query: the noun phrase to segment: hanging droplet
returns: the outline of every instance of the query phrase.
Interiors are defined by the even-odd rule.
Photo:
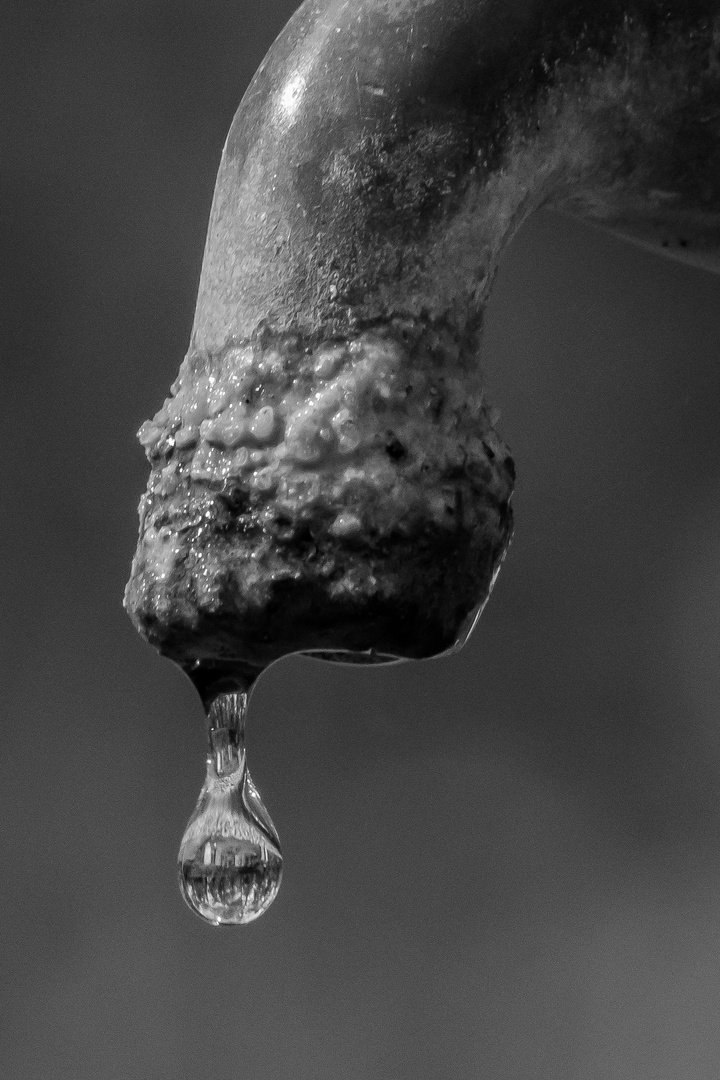
[[[208,711],[208,731],[209,747],[206,779],[183,838],[178,856],[180,885],[185,900],[198,915],[214,925],[249,923],[265,912],[277,895],[282,875],[282,860],[278,835],[247,769],[244,734],[247,699],[246,692],[222,693],[213,700]]]

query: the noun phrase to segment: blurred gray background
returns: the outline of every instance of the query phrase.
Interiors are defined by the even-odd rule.
[[[148,468],[133,433],[161,405],[187,346],[215,173],[227,128],[250,76],[294,6],[294,0],[66,2],[5,0],[0,10],[3,47],[0,188],[2,403],[0,842],[2,846],[0,1072],[8,1080],[116,1080],[214,1075],[281,1080],[710,1080],[720,1076],[720,278],[666,261],[583,226],[541,213],[518,236],[502,265],[488,320],[484,363],[504,434],[517,459],[516,536],[491,601],[468,647],[454,658],[367,672],[290,658],[268,672],[254,693],[248,737],[251,768],[283,840],[286,879],[269,915],[243,931],[206,928],[184,906],[176,886],[176,850],[204,774],[202,708],[185,676],[138,639],[120,607]]]

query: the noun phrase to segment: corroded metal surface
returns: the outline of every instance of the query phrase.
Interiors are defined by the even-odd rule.
[[[279,402],[277,385],[263,376],[247,398],[201,413],[218,389],[211,380],[243,383],[256,361],[231,360],[246,353],[300,368],[326,346],[346,354],[354,393],[325,419],[330,441],[338,416],[362,411],[355,368],[368,360],[363,335],[392,336],[399,325],[426,351],[440,381],[447,378],[458,355],[475,382],[484,308],[502,250],[526,217],[541,205],[572,213],[699,265],[720,267],[720,0],[606,0],[307,0],[280,35],[251,83],[230,130],[217,180],[192,337],[175,401],[149,436],[154,472],[143,508],[143,532],[126,601],[138,628],[162,651],[189,667],[195,659],[226,675],[234,662],[260,668],[285,652],[353,650],[360,656],[429,656],[449,648],[487,597],[510,537],[513,466],[505,448],[488,456],[480,482],[469,451],[450,466],[442,454],[420,473],[437,418],[428,410],[429,433],[398,455],[379,411],[361,461],[333,461],[331,478],[300,511],[287,495],[315,466],[302,460],[286,466],[293,416],[313,416],[315,390]],[[348,516],[338,493],[368,480],[378,459],[393,526],[382,527],[359,503]],[[409,515],[400,496],[414,468],[423,494],[417,505],[440,506],[441,484],[461,494],[454,532],[428,512]],[[398,405],[394,426],[410,423],[410,397]],[[272,414],[272,431],[264,441],[253,426]],[[234,445],[245,424],[250,448]],[[480,438],[493,427],[486,415]]]

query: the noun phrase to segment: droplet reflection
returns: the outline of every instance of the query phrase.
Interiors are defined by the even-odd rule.
[[[282,859],[277,832],[247,769],[244,736],[247,696],[244,692],[221,693],[212,703],[208,712],[208,731],[209,747],[206,779],[183,838],[178,856],[180,885],[185,900],[200,917],[215,925],[239,925],[249,923],[265,912],[277,895],[282,875]]]

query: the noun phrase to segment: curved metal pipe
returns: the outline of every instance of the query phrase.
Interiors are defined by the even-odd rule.
[[[200,664],[207,674],[196,678],[206,696],[226,672],[261,668],[285,652],[314,650],[417,657],[435,655],[459,640],[487,597],[510,536],[513,468],[482,402],[477,357],[483,314],[501,251],[526,217],[541,205],[573,213],[687,261],[720,271],[720,0],[397,0],[306,0],[272,46],[241,103],[228,137],[217,180],[190,348],[173,398],[143,434],[154,472],[141,508],[141,538],[125,602],[138,628],[162,651],[187,667]],[[349,424],[366,425],[356,469],[348,468],[340,435],[317,404],[339,364],[332,394],[347,394]],[[369,407],[357,366],[387,375],[387,400]],[[392,415],[413,445],[387,428],[392,385],[425,404],[413,413],[403,397]],[[236,404],[212,406],[218,385]],[[235,409],[234,420],[212,421],[219,408]],[[324,459],[323,439],[339,439]],[[244,405],[232,387],[249,387]]]
[[[694,263],[720,271],[720,2],[711,0],[306,0],[275,42],[253,80],[233,121],[219,170],[190,349],[215,351],[231,336],[248,339],[262,323],[308,335],[353,334],[359,325],[398,314],[450,319],[459,331],[478,326],[500,252],[523,220],[540,205],[567,210]]]

